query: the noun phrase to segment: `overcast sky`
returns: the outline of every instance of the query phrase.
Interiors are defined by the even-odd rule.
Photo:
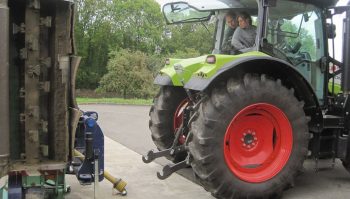
[[[169,1],[167,0],[156,0],[158,3],[162,5],[164,2]]]

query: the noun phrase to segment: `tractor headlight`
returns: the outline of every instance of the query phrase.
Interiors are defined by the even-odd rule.
[[[166,65],[170,65],[170,59],[168,58],[166,58],[165,63]]]
[[[182,65],[178,63],[173,65],[175,66],[174,67],[175,71],[179,78],[182,83],[184,82],[184,78],[183,75],[184,69]]]
[[[216,59],[215,55],[208,55],[206,59],[206,63],[211,64],[215,64],[216,63]]]

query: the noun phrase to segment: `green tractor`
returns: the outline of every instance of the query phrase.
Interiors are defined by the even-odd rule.
[[[335,51],[332,56],[329,50],[330,46],[334,48],[335,26],[332,22],[333,16],[345,13],[343,43],[343,55],[350,55],[350,6],[335,7],[337,0],[312,0],[308,1],[294,0],[217,0],[208,2],[202,1],[173,2],[163,5],[163,12],[168,24],[210,21],[216,21],[213,54],[189,59],[167,59],[165,67],[161,70],[155,80],[155,84],[160,85],[160,90],[150,111],[150,127],[152,138],[159,151],[150,151],[142,158],[146,164],[159,157],[166,157],[174,163],[166,165],[157,175],[161,179],[165,179],[178,170],[191,166],[199,183],[216,198],[280,198],[283,191],[291,187],[303,167],[304,160],[309,157],[315,159],[315,168],[318,169],[318,159],[331,158],[333,166],[336,158],[340,159],[346,169],[350,170],[350,147],[348,139],[350,124],[349,110],[350,75],[350,57],[344,56],[342,63],[334,59]],[[256,29],[256,35],[254,44],[243,49],[235,49],[227,53],[222,49],[226,26],[225,18],[229,12],[249,14]]]

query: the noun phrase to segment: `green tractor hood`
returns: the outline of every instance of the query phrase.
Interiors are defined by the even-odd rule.
[[[194,58],[184,59],[169,59],[165,67],[161,70],[156,78],[154,83],[160,85],[164,85],[183,86],[189,81],[193,78],[199,78],[208,79],[215,75],[217,71],[225,65],[233,61],[243,58],[261,56],[269,56],[261,52],[253,51],[254,52],[249,52],[238,55],[230,55],[212,54],[198,57]]]

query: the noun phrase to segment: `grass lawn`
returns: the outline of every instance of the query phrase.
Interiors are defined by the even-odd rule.
[[[77,99],[77,103],[80,104],[116,104],[135,105],[151,105],[152,103],[152,99],[132,99],[114,98],[82,98],[78,97]]]

